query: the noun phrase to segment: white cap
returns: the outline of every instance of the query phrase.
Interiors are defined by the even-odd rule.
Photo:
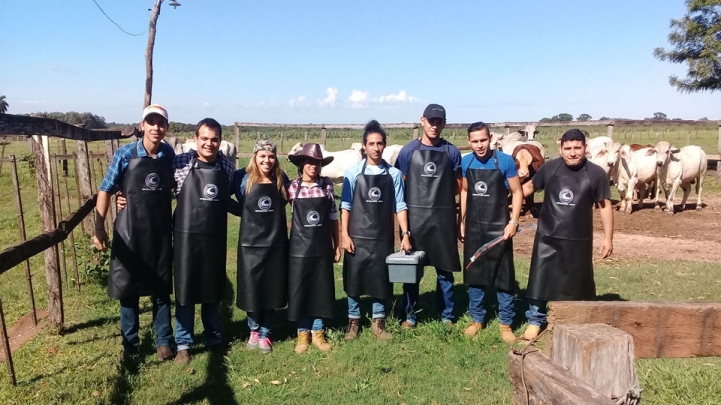
[[[145,119],[148,115],[153,114],[157,114],[165,118],[166,122],[169,122],[167,110],[161,106],[156,104],[152,104],[145,108],[144,108],[141,122],[145,121]]]

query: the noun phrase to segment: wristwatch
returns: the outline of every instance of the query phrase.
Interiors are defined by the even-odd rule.
[[[403,231],[405,232],[401,232],[400,236],[402,237],[406,235],[410,236],[411,234],[411,232],[409,231]]]
[[[520,225],[520,224],[516,222],[513,220],[509,220],[509,223],[515,225],[516,229],[518,229]]]

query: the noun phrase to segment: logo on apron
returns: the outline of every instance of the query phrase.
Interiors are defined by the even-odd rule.
[[[475,182],[474,189],[476,193],[472,195],[479,196],[488,197],[490,196],[486,194],[488,190],[488,186],[485,182],[481,181]]]
[[[208,184],[204,186],[203,191],[203,195],[204,196],[199,199],[206,201],[219,201],[215,198],[218,196],[218,189],[216,185],[212,184]]]
[[[424,174],[420,175],[423,177],[437,177],[439,176],[435,175],[437,168],[436,164],[433,162],[429,162],[425,164],[423,168]]]
[[[320,214],[316,211],[309,211],[306,216],[307,223],[309,223],[304,227],[311,227],[322,226],[322,224],[319,224],[320,220]]]
[[[562,189],[559,193],[559,202],[557,202],[557,204],[562,205],[566,205],[575,206],[575,204],[571,204],[572,199],[573,201],[574,196],[573,192],[569,189]]]
[[[368,197],[370,199],[365,201],[373,203],[378,202],[382,202],[384,201],[380,200],[381,196],[381,190],[377,187],[372,187],[368,193]]]
[[[267,196],[263,196],[258,200],[258,204],[259,210],[255,210],[255,212],[272,212],[275,210],[271,210],[272,202],[271,198]]]
[[[155,173],[151,173],[146,176],[145,181],[147,188],[143,188],[144,191],[152,191],[157,189],[160,183],[160,179],[158,175]]]

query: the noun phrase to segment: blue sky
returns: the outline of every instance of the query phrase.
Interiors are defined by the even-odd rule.
[[[721,93],[680,94],[667,83],[670,74],[685,75],[685,67],[655,60],[651,53],[656,46],[666,47],[670,18],[679,18],[686,12],[683,0],[451,1],[264,1],[178,0],[183,5],[174,10],[165,0],[158,23],[154,60],[155,76],[153,102],[166,106],[172,121],[193,122],[211,116],[228,125],[235,121],[290,123],[363,123],[374,118],[383,123],[417,121],[428,102],[444,104],[450,122],[532,121],[564,112],[576,115],[645,118],[660,110],[670,118],[721,119]],[[0,12],[0,91],[10,104],[9,113],[44,111],[89,111],[116,122],[138,122],[143,104],[147,28],[152,0],[95,0],[123,29],[141,36],[128,36],[106,19],[92,0],[4,0]]]

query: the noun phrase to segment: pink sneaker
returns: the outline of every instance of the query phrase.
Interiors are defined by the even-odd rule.
[[[259,348],[259,333],[256,331],[251,331],[249,339],[248,338],[247,348],[251,350],[254,350]]]
[[[270,339],[266,337],[267,338],[263,338],[259,339],[259,344],[260,352],[264,354],[267,354],[272,352],[272,343]]]

